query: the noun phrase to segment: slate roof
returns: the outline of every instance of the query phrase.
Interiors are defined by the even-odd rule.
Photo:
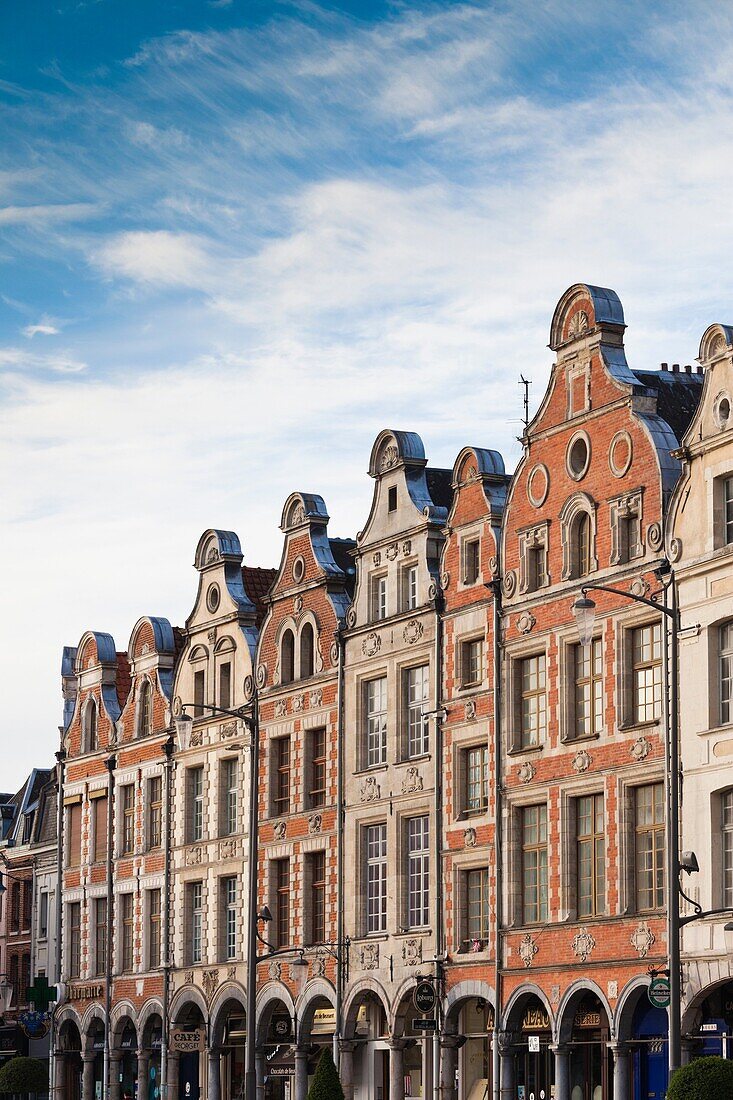
[[[452,470],[427,467],[425,473],[429,493],[435,505],[450,509],[453,499],[452,481],[453,477]]]
[[[242,571],[243,584],[245,591],[256,608],[256,625],[259,627],[264,619],[266,611],[265,599],[277,576],[278,570],[267,568],[243,566]]]
[[[699,403],[704,379],[704,375],[696,372],[662,370],[633,370],[634,374],[645,388],[654,392],[657,397],[657,411],[659,416],[669,424],[678,440],[681,441],[690,423]]]
[[[329,538],[332,555],[338,567],[342,570],[346,577],[346,588],[352,595],[354,590],[356,570],[353,552],[356,546],[355,540],[344,538]]]

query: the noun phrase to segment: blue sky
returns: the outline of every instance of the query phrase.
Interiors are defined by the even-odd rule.
[[[211,525],[236,529],[250,564],[278,564],[281,504],[294,488],[323,493],[336,535],[355,534],[368,512],[371,488],[365,472],[372,439],[384,425],[418,430],[433,463],[449,467],[464,443],[496,447],[515,465],[521,407],[520,372],[531,378],[536,405],[549,371],[548,328],[554,305],[567,285],[584,280],[616,288],[626,308],[628,358],[638,367],[692,360],[708,323],[733,321],[729,256],[733,237],[733,75],[725,47],[733,30],[733,8],[719,3],[530,2],[425,4],[132,0],[6,0],[0,10],[0,453],[2,605],[1,668],[13,670],[13,690],[4,695],[0,789],[18,784],[25,769],[48,762],[58,740],[60,652],[87,628],[111,631],[122,649],[139,614],[162,614],[182,624],[194,598],[193,552],[200,531]]]

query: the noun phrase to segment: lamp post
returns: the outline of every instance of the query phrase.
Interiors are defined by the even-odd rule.
[[[613,587],[589,582],[583,585],[580,597],[573,606],[581,645],[586,646],[592,641],[596,604],[587,594],[589,590],[609,592],[633,602],[649,606],[666,617],[669,633],[669,646],[664,646],[665,685],[669,698],[669,707],[665,706],[665,792],[666,796],[667,940],[670,985],[668,1063],[670,1077],[681,1063],[681,987],[679,877],[682,868],[679,859],[679,801],[680,785],[679,762],[680,750],[679,739],[678,666],[679,642],[679,614],[675,581],[669,561],[661,560],[654,572],[662,587],[649,598]],[[677,889],[672,888],[672,881],[677,882]]]

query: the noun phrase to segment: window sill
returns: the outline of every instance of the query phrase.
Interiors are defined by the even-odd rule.
[[[418,927],[401,930],[393,934],[394,938],[398,939],[403,938],[413,937],[417,935],[432,935],[432,930],[430,926],[416,926]]]
[[[395,760],[394,763],[397,766],[407,765],[424,762],[428,762],[432,759],[432,755],[429,751],[425,753],[419,754],[412,756],[406,756]]]
[[[488,815],[488,804],[479,808],[463,809],[454,817],[454,821],[461,821],[474,819]]]
[[[712,727],[698,731],[698,736],[702,737],[707,736],[716,736],[729,735],[733,734],[733,722],[727,724]]]
[[[518,746],[513,746],[506,750],[506,754],[509,756],[518,756],[532,754],[536,754],[541,755],[544,750],[544,744],[524,747]]]
[[[353,777],[385,772],[389,770],[390,765],[386,763],[384,764],[376,765],[368,767],[364,767],[356,770],[352,773]]]
[[[619,732],[630,733],[636,730],[647,730],[656,727],[660,727],[662,722],[662,717],[642,722],[628,721],[624,721],[617,726]]]
[[[598,740],[601,736],[601,732],[597,732],[593,733],[576,736],[566,736],[561,738],[561,744],[571,746],[579,744]]]

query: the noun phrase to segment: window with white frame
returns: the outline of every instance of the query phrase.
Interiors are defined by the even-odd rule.
[[[523,658],[519,662],[520,719],[520,748],[530,748],[538,746],[545,740],[547,729],[546,668],[546,658],[544,653]]]
[[[205,670],[201,669],[194,672],[194,717],[197,718],[204,716],[205,704]]]
[[[148,781],[147,812],[147,841],[149,849],[158,848],[162,845],[162,776],[152,776]]]
[[[272,770],[272,781],[271,785],[272,793],[272,811],[275,816],[287,814],[291,811],[291,741],[289,736],[273,738],[271,752]]]
[[[231,705],[231,661],[225,661],[220,664],[219,669],[219,706],[223,708],[228,709]]]
[[[79,901],[68,904],[68,957],[69,977],[74,978],[80,977],[81,971],[81,905]]]
[[[416,564],[411,564],[404,567],[402,571],[402,609],[407,611],[416,609],[418,605],[418,568]]]
[[[377,933],[386,931],[387,905],[387,829],[386,822],[365,827],[366,883],[366,933]]]
[[[665,839],[664,784],[656,783],[635,788],[635,852],[636,908],[640,912],[663,908],[665,903]]]
[[[722,540],[724,545],[728,545],[733,544],[733,476],[729,476],[722,479],[721,486],[722,494]]]
[[[321,727],[309,731],[307,743],[308,757],[308,774],[309,778],[308,803],[311,808],[320,808],[326,804],[327,766],[326,728]]]
[[[484,946],[489,937],[489,874],[487,866],[468,870],[462,873],[464,877],[465,913],[465,934],[463,946],[465,950],[481,950]]]
[[[464,688],[480,684],[483,678],[483,640],[479,638],[462,641],[460,648],[461,683]]]
[[[366,752],[366,760],[367,768],[386,764],[387,735],[387,677],[381,677],[370,681],[365,684]]]
[[[237,758],[228,758],[223,760],[221,765],[222,813],[222,835],[232,835],[238,831],[238,802],[239,780],[239,768]]]
[[[131,854],[134,850],[135,802],[135,791],[134,784],[126,784],[120,789],[122,810],[121,835],[121,855]]]
[[[149,680],[144,680],[140,689],[140,694],[138,716],[138,737],[148,736],[152,731],[153,712],[152,707],[152,686]]]
[[[191,927],[189,959],[192,964],[201,963],[203,958],[203,882],[196,882],[189,885],[190,929]]]
[[[601,915],[605,909],[605,824],[604,801],[602,793],[577,797],[576,802],[576,853],[577,875],[577,911],[580,918]]]
[[[489,785],[488,764],[489,760],[488,747],[486,743],[463,749],[465,782],[464,807],[468,813],[476,813],[485,811],[488,806],[488,789]]]
[[[104,975],[107,968],[107,897],[95,898],[93,904],[94,930],[94,975]]]
[[[380,574],[371,576],[371,598],[370,617],[372,621],[380,621],[387,617],[387,574]]]
[[[429,733],[428,724],[424,717],[429,690],[428,679],[429,668],[427,664],[404,670],[403,676],[406,724],[406,740],[407,756],[410,758],[425,754],[429,751]]]
[[[532,592],[546,586],[549,582],[547,561],[549,540],[549,526],[546,522],[533,528],[522,531],[519,535],[519,558],[520,566],[519,589],[521,593]]]
[[[323,943],[326,938],[326,852],[322,850],[307,854],[307,875],[310,898],[309,914],[310,918],[310,943],[315,944]]]
[[[147,930],[148,940],[148,969],[157,969],[161,964],[161,889],[152,889],[147,891],[147,902],[148,924]]]
[[[546,922],[548,915],[548,853],[547,808],[545,803],[523,807],[521,811],[522,901],[523,924],[533,924]]]
[[[638,491],[610,501],[611,548],[611,564],[629,563],[643,554],[643,546],[641,534],[642,500],[642,491]]]
[[[231,961],[237,957],[237,928],[238,924],[237,913],[237,881],[236,876],[230,876],[222,880],[223,933],[224,937],[224,958]]]
[[[719,718],[721,725],[728,724],[733,720],[733,620],[721,625],[719,629],[719,697],[720,701]]]
[[[295,638],[292,629],[286,629],[283,634],[280,646],[280,680],[283,685],[294,681],[295,675]]]
[[[38,935],[39,939],[46,939],[48,934],[49,898],[49,892],[46,890],[42,890],[39,896],[38,919]]]
[[[600,733],[603,726],[603,685],[602,644],[600,639],[592,639],[588,646],[577,644],[572,647],[572,662],[574,686],[574,693],[571,735],[576,738],[590,737]]]
[[[122,913],[122,930],[120,967],[122,972],[132,972],[134,964],[134,895],[130,893],[120,894],[120,901]]]
[[[92,698],[88,702],[85,710],[84,719],[84,733],[85,751],[90,752],[94,752],[99,748],[98,725],[98,712],[96,700]]]
[[[202,765],[188,770],[189,795],[188,818],[188,826],[189,842],[197,842],[203,840],[204,810],[204,770]]]
[[[724,792],[721,796],[722,863],[722,905],[726,908],[733,908],[733,790]]]
[[[461,547],[462,571],[462,580],[464,585],[475,585],[479,579],[480,573],[480,541],[478,537],[470,537],[462,540]]]
[[[407,909],[407,926],[411,929],[427,926],[430,920],[429,911],[429,819],[428,814],[408,819],[407,824],[407,884],[408,888]]]
[[[657,720],[661,717],[662,697],[662,635],[661,624],[657,622],[633,629],[631,635],[632,679],[632,698],[631,717],[633,723],[642,723]]]

